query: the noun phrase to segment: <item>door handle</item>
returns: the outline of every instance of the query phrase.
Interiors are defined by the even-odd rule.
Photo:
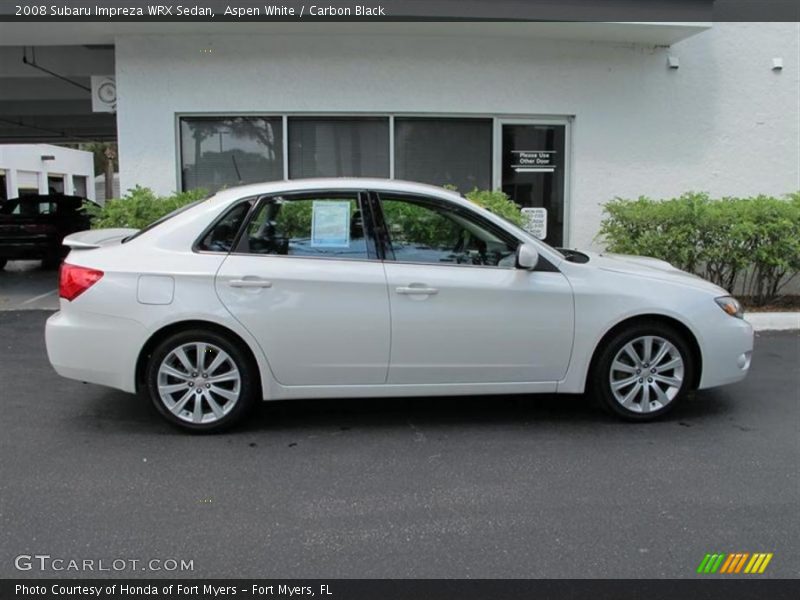
[[[272,282],[267,280],[256,278],[244,278],[242,279],[238,279],[230,280],[228,284],[230,287],[239,288],[272,288]]]
[[[396,293],[403,295],[433,295],[438,294],[439,290],[435,288],[427,287],[420,285],[418,286],[412,285],[405,287],[400,287],[396,288]]]

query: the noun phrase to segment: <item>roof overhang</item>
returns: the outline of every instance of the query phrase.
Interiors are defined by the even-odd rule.
[[[711,27],[711,22],[479,22],[472,21],[436,22],[425,21],[407,22],[193,22],[74,22],[0,23],[0,45],[13,46],[113,44],[118,37],[134,35],[319,35],[395,35],[504,37],[508,36],[580,41],[642,44],[653,46],[668,46]]]

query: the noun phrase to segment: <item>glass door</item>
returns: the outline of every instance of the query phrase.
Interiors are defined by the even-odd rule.
[[[566,216],[565,199],[565,188],[567,160],[566,151],[566,124],[557,124],[527,121],[501,120],[499,124],[500,171],[499,187],[512,199],[521,206],[526,217],[525,229],[550,245],[558,247],[565,244],[565,220]]]

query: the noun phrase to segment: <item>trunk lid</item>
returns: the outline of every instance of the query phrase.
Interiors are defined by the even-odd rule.
[[[85,250],[99,248],[105,246],[120,244],[125,238],[137,232],[137,229],[125,228],[112,228],[108,229],[100,229],[83,231],[71,234],[65,237],[62,244],[74,250]]]

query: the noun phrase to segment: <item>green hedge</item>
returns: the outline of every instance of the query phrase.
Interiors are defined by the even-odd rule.
[[[93,218],[92,223],[92,229],[113,228],[128,228],[141,229],[165,215],[187,204],[208,196],[207,192],[201,189],[184,192],[180,192],[164,197],[159,197],[150,189],[137,186],[127,191],[123,198],[108,200],[103,207],[95,207],[89,210]]]
[[[477,188],[464,195],[468,200],[521,227],[523,224],[523,218],[520,210],[520,206],[510,199],[508,195],[498,190],[478,190]]]
[[[713,199],[703,193],[686,193],[677,198],[658,200],[642,197],[635,200],[616,198],[604,206],[605,217],[601,224],[599,235],[611,252],[648,256],[666,260],[678,268],[695,273],[729,290],[738,289],[755,305],[762,305],[774,300],[784,286],[800,272],[800,191],[783,198],[765,196]]]

